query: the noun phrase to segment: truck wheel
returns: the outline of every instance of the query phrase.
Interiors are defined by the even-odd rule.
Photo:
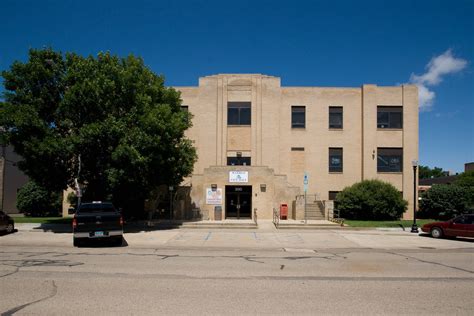
[[[14,224],[12,223],[8,223],[6,230],[7,233],[9,234],[14,232]]]
[[[441,228],[437,227],[433,227],[431,230],[431,236],[434,238],[439,238],[443,237],[443,232]]]
[[[75,247],[79,247],[79,243],[80,244],[78,239],[77,238],[73,238],[73,246]]]

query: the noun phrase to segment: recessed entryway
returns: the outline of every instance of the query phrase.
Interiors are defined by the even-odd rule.
[[[252,186],[226,186],[225,188],[226,210],[225,208],[226,219],[246,219],[251,218],[252,202]]]

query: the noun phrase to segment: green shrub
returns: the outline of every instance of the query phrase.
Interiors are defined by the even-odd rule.
[[[428,190],[421,195],[421,199],[419,203],[419,210],[417,213],[417,217],[423,218],[444,219],[448,219],[464,213],[469,213],[474,211],[474,187],[455,185],[445,185],[442,184],[438,185],[434,185]]]
[[[393,185],[377,180],[365,180],[346,188],[336,196],[336,201],[337,207],[340,211],[340,216],[343,218],[357,220],[396,220],[400,218],[407,208],[408,203],[403,199],[399,191]]]
[[[17,207],[20,212],[30,216],[57,216],[60,212],[62,201],[62,197],[61,193],[54,193],[50,192],[33,181],[28,181],[19,191],[17,197]]]

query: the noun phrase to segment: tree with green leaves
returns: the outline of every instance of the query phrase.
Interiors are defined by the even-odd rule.
[[[408,203],[403,198],[400,193],[392,184],[377,180],[364,180],[346,188],[337,194],[335,202],[340,213],[340,216],[347,219],[362,220],[396,220],[400,219],[407,208]]]
[[[18,165],[35,182],[53,192],[73,186],[76,176],[85,189],[83,200],[109,199],[130,213],[140,213],[144,201],[152,190],[161,184],[178,185],[183,178],[191,174],[196,160],[196,152],[191,142],[184,134],[191,125],[190,113],[181,109],[180,93],[175,90],[164,86],[164,77],[155,74],[145,66],[142,59],[132,56],[122,58],[106,53],[85,57],[72,53],[63,54],[49,48],[39,50],[33,49],[29,51],[29,58],[27,62],[14,61],[9,70],[2,72],[5,87],[4,102],[0,103],[0,121],[2,141],[13,145],[16,152],[24,158]]]
[[[420,179],[437,178],[441,177],[446,176],[446,172],[441,168],[437,167],[435,167],[432,169],[429,167],[420,165],[419,168],[419,177]]]

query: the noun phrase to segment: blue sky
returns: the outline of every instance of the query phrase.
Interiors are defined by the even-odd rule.
[[[458,172],[463,171],[464,163],[474,161],[474,44],[474,1],[256,1],[66,1],[40,1],[2,0],[0,4],[0,70],[7,69],[14,60],[26,61],[28,49],[49,46],[64,52],[71,51],[86,55],[107,51],[123,56],[133,53],[144,58],[146,64],[157,73],[165,75],[167,85],[179,86],[197,85],[198,77],[218,73],[259,73],[280,76],[284,86],[359,86],[365,83],[392,85],[409,82],[416,82],[429,89],[431,106],[420,114],[420,164]],[[431,60],[440,61],[439,67],[434,69],[427,68]],[[437,84],[429,84],[434,75]]]

